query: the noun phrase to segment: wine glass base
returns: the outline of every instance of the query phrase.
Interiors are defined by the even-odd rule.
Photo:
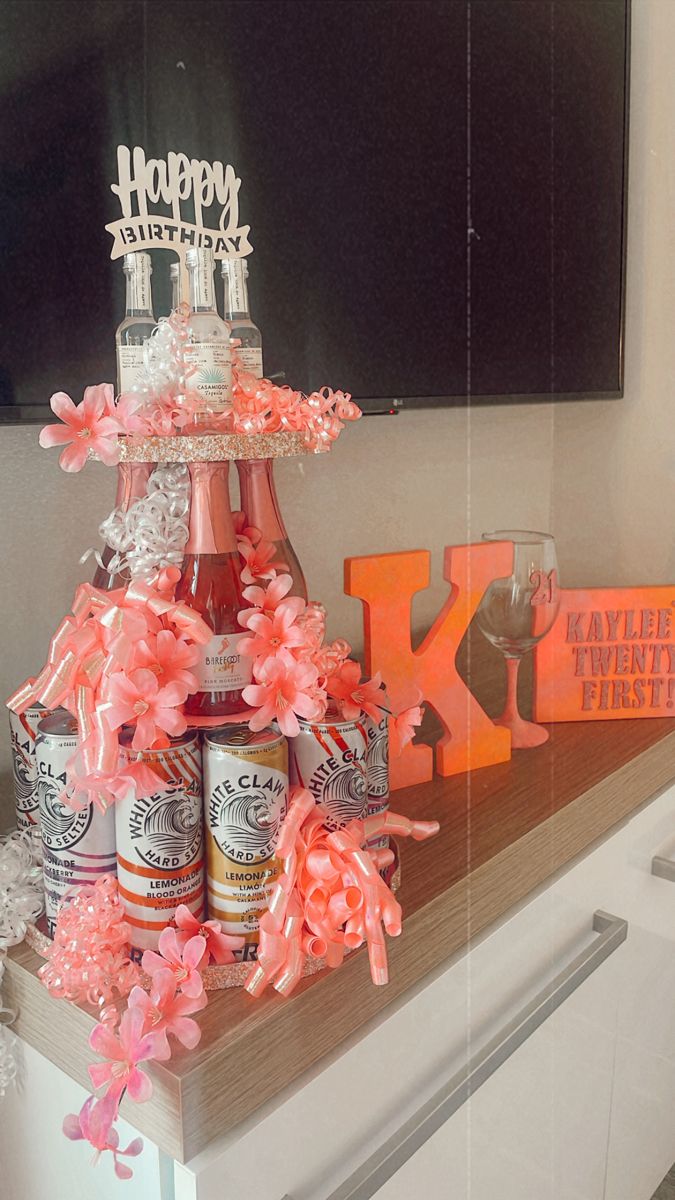
[[[512,737],[511,745],[513,749],[521,749],[532,748],[544,744],[549,738],[549,731],[542,726],[535,723],[505,715],[494,721],[495,725],[509,729]]]

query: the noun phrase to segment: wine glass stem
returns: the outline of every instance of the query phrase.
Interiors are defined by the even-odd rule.
[[[506,657],[507,683],[507,689],[506,700],[503,718],[510,722],[520,720],[520,715],[518,709],[517,687],[519,670],[521,659],[518,657]]]

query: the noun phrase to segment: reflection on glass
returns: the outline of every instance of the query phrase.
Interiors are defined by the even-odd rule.
[[[504,711],[495,723],[512,731],[512,748],[527,748],[542,744],[548,739],[548,731],[536,724],[523,719],[518,711],[517,694],[518,671],[522,657],[546,635],[554,623],[559,608],[559,594],[555,542],[551,534],[521,530],[500,530],[482,535],[484,541],[511,541],[514,545],[513,572],[509,577],[495,580],[490,584],[477,611],[477,622],[484,636],[505,655],[507,670],[507,696]]]

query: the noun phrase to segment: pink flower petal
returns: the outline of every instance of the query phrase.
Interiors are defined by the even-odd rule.
[[[188,1017],[174,1017],[171,1022],[170,1031],[185,1048],[191,1050],[195,1048],[201,1039],[201,1030],[197,1022]]]
[[[153,1090],[151,1081],[144,1071],[135,1066],[130,1073],[127,1082],[127,1091],[130,1098],[137,1103],[143,1103],[150,1099]]]
[[[126,1156],[137,1156],[142,1152],[144,1143],[142,1138],[138,1137],[131,1142],[125,1150],[120,1151],[120,1153]]]
[[[89,1037],[89,1045],[91,1049],[105,1058],[115,1061],[123,1061],[124,1057],[123,1051],[120,1043],[117,1037],[104,1025],[99,1023],[92,1030]]]
[[[52,424],[46,426],[40,431],[39,440],[39,445],[43,448],[50,448],[54,446],[66,444],[73,441],[76,435],[69,426]]]
[[[97,1089],[109,1082],[112,1077],[112,1066],[110,1062],[91,1064],[88,1067],[88,1072],[94,1088]]]
[[[184,965],[190,970],[195,970],[203,958],[207,944],[205,939],[200,936],[195,936],[188,941],[184,949],[182,957]]]
[[[133,1172],[129,1166],[115,1159],[114,1170],[117,1177],[121,1180],[130,1180],[133,1176]]]
[[[75,443],[67,447],[60,456],[59,463],[62,469],[70,473],[75,473],[80,471],[84,466],[87,460],[88,450],[87,439],[78,439]]]
[[[74,429],[80,429],[82,426],[82,420],[77,408],[72,399],[65,392],[55,392],[50,399],[50,406],[55,415],[62,421],[69,425]]]
[[[79,1115],[75,1114],[68,1114],[64,1119],[62,1129],[65,1136],[71,1140],[82,1140],[84,1136],[81,1128]]]

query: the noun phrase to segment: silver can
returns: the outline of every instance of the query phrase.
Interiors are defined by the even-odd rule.
[[[118,886],[127,921],[132,929],[132,950],[156,949],[161,932],[173,918],[179,905],[186,905],[199,921],[204,918],[204,863],[201,747],[198,733],[191,731],[171,741],[169,748],[136,752],[131,749],[133,731],[124,729],[120,738],[123,760],[142,761],[163,779],[164,785],[150,796],[135,799],[133,789],[115,805]]]
[[[378,723],[369,717],[365,718],[367,741],[368,817],[388,811],[390,790],[389,781],[389,752],[388,715],[385,714]],[[389,838],[385,835],[380,835],[366,841],[366,848],[373,850],[389,848]]]
[[[93,805],[76,812],[64,805],[59,796],[66,784],[66,765],[77,748],[77,723],[69,713],[57,712],[43,719],[39,724],[35,752],[41,834],[43,849],[43,872],[45,891],[45,906],[49,935],[53,936],[58,910],[64,894],[71,888],[95,882],[104,873],[116,874],[114,810],[110,808],[104,814]]]
[[[367,734],[364,722],[333,719],[329,713],[323,722],[300,721],[300,733],[290,742],[290,781],[309,790],[317,802],[322,804],[327,813],[326,825],[332,829],[341,828],[353,819],[361,819],[367,815],[368,797],[367,768]]]
[[[31,706],[20,715],[10,711],[9,717],[16,818],[17,829],[36,832],[39,828],[39,819],[35,751],[38,723],[48,715],[48,710],[38,703]]]
[[[205,732],[203,748],[208,906],[209,916],[219,920],[225,933],[242,936],[247,940],[243,950],[235,953],[239,959],[256,958],[259,936],[259,918],[268,905],[271,891],[281,872],[281,862],[274,856],[280,827],[288,807],[288,747],[285,737],[271,729],[253,733],[246,725],[236,724]]]

